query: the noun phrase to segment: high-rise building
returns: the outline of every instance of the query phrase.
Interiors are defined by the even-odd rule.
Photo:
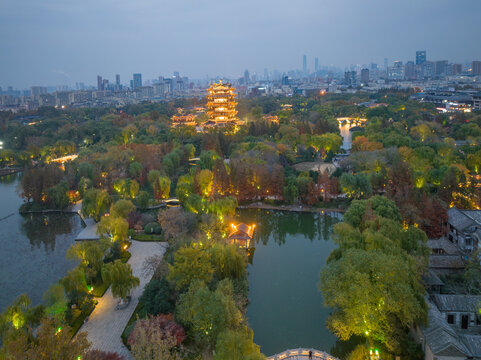
[[[462,64],[452,64],[451,66],[452,68],[452,72],[451,70],[452,75],[457,75],[462,73]]]
[[[244,82],[247,86],[249,84],[250,80],[250,75],[248,70],[246,69],[244,73]]]
[[[303,55],[303,74],[307,74],[307,59],[306,55]]]
[[[32,99],[33,99],[40,96],[42,94],[46,94],[47,92],[47,88],[42,86],[31,86],[30,91],[30,95]],[[9,92],[13,92],[13,88],[12,90],[10,86],[9,88]]]
[[[448,61],[446,60],[442,60],[440,61],[436,61],[434,64],[434,71],[435,75],[441,75],[446,74],[446,68],[448,64]]]
[[[97,87],[98,91],[102,91],[103,89],[103,83],[102,76],[98,75],[97,78]]]
[[[416,67],[413,61],[408,61],[405,66],[404,75],[407,80],[415,80],[416,78]]]
[[[236,107],[237,103],[235,100],[236,95],[235,92],[235,88],[229,83],[223,83],[221,79],[219,83],[213,83],[207,90],[208,93],[207,98],[207,104],[209,121],[213,122],[215,124],[222,124],[234,122],[238,120]]]
[[[369,69],[365,68],[364,67],[361,71],[361,83],[364,84],[368,84],[369,82]]]
[[[473,75],[481,75],[481,61],[473,61],[472,64],[472,71]]]
[[[357,75],[356,71],[346,71],[344,76],[345,84],[349,86],[356,86],[357,84]]]
[[[388,58],[384,58],[384,70],[387,71],[388,69]]]
[[[120,88],[120,75],[118,74],[115,75],[116,81],[116,87],[119,88]]]
[[[317,56],[315,59],[315,72],[317,73],[319,70],[319,60]]]
[[[134,90],[138,88],[142,87],[142,75],[140,73],[137,73],[133,74],[133,88]]]
[[[269,80],[269,73],[267,68],[264,68],[264,80],[267,80],[265,81]]]
[[[416,51],[416,65],[421,65],[425,63],[426,61],[426,50],[419,50],[421,51]]]

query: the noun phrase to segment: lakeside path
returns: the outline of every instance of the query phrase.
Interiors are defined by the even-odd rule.
[[[318,208],[300,205],[278,205],[280,206],[266,204],[259,202],[254,203],[247,205],[239,205],[238,208],[243,209],[254,209],[277,210],[282,211],[305,212],[322,213],[325,212],[345,212],[347,209],[335,208]]]
[[[132,291],[132,298],[131,302],[127,308],[122,310],[115,310],[117,300],[113,297],[110,286],[103,297],[97,299],[98,303],[88,320],[80,329],[80,332],[85,331],[88,333],[88,339],[92,344],[91,348],[109,352],[116,352],[121,355],[127,360],[133,359],[129,351],[123,344],[121,339],[121,335],[136,307],[145,286],[150,280],[153,274],[146,274],[142,271],[144,260],[148,257],[157,254],[164,255],[168,243],[150,242],[141,242],[133,240],[130,249],[131,257],[128,262],[132,268],[133,274],[140,278],[140,286]]]

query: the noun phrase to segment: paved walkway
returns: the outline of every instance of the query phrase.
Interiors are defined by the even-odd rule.
[[[111,288],[108,289],[102,298],[98,299],[98,304],[90,316],[88,322],[83,325],[80,330],[88,332],[88,339],[92,344],[92,349],[97,349],[110,352],[116,352],[124,356],[125,360],[130,360],[132,357],[129,351],[123,344],[121,339],[121,335],[136,307],[140,296],[146,284],[150,281],[152,274],[145,276],[142,271],[143,263],[146,258],[155,254],[164,254],[166,247],[166,243],[150,242],[140,242],[133,240],[129,250],[132,255],[128,262],[132,266],[133,274],[140,278],[140,286],[132,291],[132,300],[130,304],[126,309],[120,310],[114,310],[117,300],[113,298]]]

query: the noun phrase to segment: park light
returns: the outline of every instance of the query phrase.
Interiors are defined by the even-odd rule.
[[[62,327],[58,327],[56,331],[56,335],[60,333],[62,329]]]
[[[3,143],[4,145],[3,141],[0,141],[0,150],[4,149],[3,148]]]

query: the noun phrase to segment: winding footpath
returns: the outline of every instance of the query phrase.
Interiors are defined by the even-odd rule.
[[[110,286],[102,298],[97,299],[98,303],[88,320],[80,329],[80,332],[84,331],[88,333],[88,340],[93,344],[91,348],[109,352],[116,352],[121,355],[127,360],[133,359],[129,351],[123,344],[121,339],[121,335],[136,307],[145,285],[150,281],[152,274],[145,274],[143,271],[143,265],[146,258],[155,254],[163,255],[166,249],[167,243],[152,242],[141,242],[133,240],[129,250],[132,255],[128,262],[131,265],[134,275],[140,279],[140,286],[132,291],[132,298],[131,302],[127,308],[120,310],[115,310],[117,300],[113,297]]]

